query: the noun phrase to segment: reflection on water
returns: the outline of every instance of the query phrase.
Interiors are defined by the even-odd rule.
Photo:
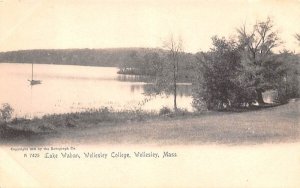
[[[154,93],[155,89],[154,85],[150,83],[156,78],[154,78],[149,76],[135,75],[118,75],[117,78],[118,81],[125,82],[133,82],[144,83],[142,84],[132,84],[130,87],[132,92],[138,92],[142,91],[145,95],[150,95]],[[187,97],[192,95],[192,89],[191,84],[178,84],[177,89],[177,95],[180,97],[187,96]],[[172,91],[166,91],[165,93],[169,95],[172,95]],[[143,84],[146,83],[148,84]]]
[[[151,84],[146,84],[147,78],[140,76],[126,76],[117,74],[118,69],[111,67],[93,67],[83,66],[61,65],[44,65],[42,64],[34,65],[34,79],[43,80],[41,85],[30,86],[28,80],[31,76],[31,64],[14,64],[4,63],[0,65],[0,103],[9,103],[15,110],[15,115],[31,117],[36,116],[41,116],[45,114],[81,111],[88,109],[108,106],[118,110],[124,109],[138,108],[140,103],[148,97],[143,94],[151,91]],[[150,101],[140,107],[145,110],[157,110],[164,106],[172,107],[173,101],[172,96],[159,95],[161,96],[152,97]],[[191,96],[191,86],[187,85],[178,85],[178,107],[192,110],[191,104],[192,100]]]
[[[135,75],[126,75],[118,74],[117,76],[117,80],[123,82],[152,82],[150,81],[154,78],[149,76]]]
[[[151,84],[144,84],[142,85],[131,85],[131,91],[134,92],[138,92],[142,91],[145,95],[150,95],[154,93],[155,93],[153,88],[155,87]],[[177,96],[182,97],[186,96],[187,97],[191,96],[192,94],[192,89],[191,85],[186,84],[184,85],[178,85],[177,88]],[[172,92],[170,91],[168,92],[164,92],[167,93],[168,95],[172,95]]]

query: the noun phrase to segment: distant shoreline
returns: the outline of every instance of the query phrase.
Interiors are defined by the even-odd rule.
[[[65,66],[63,65],[69,66],[67,65],[72,66],[76,66],[91,67],[101,67],[114,68],[118,68],[120,67],[112,66],[105,66],[89,65],[79,65],[67,64],[63,64],[47,63],[35,63],[33,64],[40,65],[56,65],[61,66],[59,65]],[[0,62],[0,64],[26,64],[30,65],[33,63],[27,62]]]
[[[25,50],[2,52],[0,52],[0,62],[19,63],[51,64],[72,65],[90,66],[109,67],[120,67],[124,63],[136,61],[131,57],[135,54],[140,54],[142,55],[150,52],[157,51],[155,52],[165,53],[165,51],[161,49],[149,48],[110,48],[108,49],[43,49]]]

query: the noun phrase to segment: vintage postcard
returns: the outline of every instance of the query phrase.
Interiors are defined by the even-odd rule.
[[[213,187],[243,187],[252,188],[269,187],[300,188],[300,99],[300,0],[98,0],[0,0],[0,188],[29,187]]]

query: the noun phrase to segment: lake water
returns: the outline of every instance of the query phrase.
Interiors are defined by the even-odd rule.
[[[34,79],[42,80],[42,84],[30,86],[28,79],[31,79],[31,64],[20,64],[0,63],[0,103],[9,103],[14,109],[15,116],[32,118],[36,116],[39,117],[46,114],[82,111],[89,109],[104,107],[111,107],[116,110],[127,109],[141,108],[148,111],[157,111],[164,106],[173,108],[173,97],[164,95],[153,98],[148,102],[140,106],[147,97],[143,94],[148,85],[144,82],[140,82],[133,76],[122,76],[117,74],[118,69],[114,67],[95,67],[83,66],[61,65],[56,65],[34,64]],[[185,108],[190,111],[192,110],[191,85],[180,85],[178,93],[178,107]]]

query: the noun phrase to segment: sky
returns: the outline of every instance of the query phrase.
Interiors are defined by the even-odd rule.
[[[211,46],[211,37],[215,35],[229,37],[235,36],[237,28],[245,24],[249,30],[256,21],[266,20],[268,16],[272,18],[283,42],[279,50],[286,49],[300,53],[300,48],[295,38],[295,33],[300,33],[300,0],[176,0],[72,0],[0,0],[0,51],[8,51],[28,49],[55,49],[78,48],[106,48],[129,47],[162,47],[163,42],[168,39],[170,35],[179,36],[183,39],[184,51],[192,53],[209,50]]]

